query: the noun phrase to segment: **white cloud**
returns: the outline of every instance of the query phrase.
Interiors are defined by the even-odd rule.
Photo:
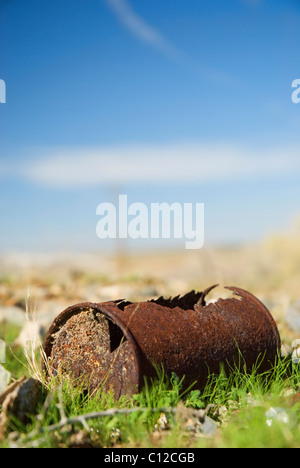
[[[300,170],[299,148],[285,148],[261,152],[226,144],[221,145],[185,144],[152,146],[146,145],[137,146],[86,148],[57,148],[37,151],[39,156],[26,161],[23,166],[19,165],[19,176],[37,184],[57,188],[89,187],[101,184],[143,183],[152,182],[169,183],[192,182],[230,181],[239,178],[243,179],[278,175],[290,174]]]
[[[140,16],[135,12],[127,0],[104,0],[123,25],[136,37],[140,40],[158,49],[162,52],[174,58],[181,55],[180,51],[175,48],[159,31],[150,25]]]
[[[211,82],[221,83],[225,85],[235,85],[240,79],[228,72],[204,65],[199,63],[183,51],[173,45],[169,40],[165,38],[163,34],[151,25],[146,22],[142,17],[135,12],[128,0],[104,0],[123,26],[139,40],[155,48],[172,60],[189,71],[197,75],[202,79]],[[203,48],[207,45],[203,43]]]

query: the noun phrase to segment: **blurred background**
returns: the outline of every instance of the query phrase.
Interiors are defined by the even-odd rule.
[[[191,287],[200,289],[218,281],[252,289],[280,314],[286,313],[288,305],[299,298],[300,232],[298,217],[300,194],[300,105],[292,102],[292,82],[300,77],[298,46],[300,42],[300,4],[298,0],[150,0],[25,0],[0,0],[0,78],[6,82],[6,104],[0,104],[0,237],[2,301],[9,305],[21,304],[29,285],[33,296],[49,301],[63,298],[68,303],[81,299],[93,300],[120,297],[146,297],[158,294],[179,294]],[[205,247],[197,251],[185,251],[184,242],[164,239],[155,240],[102,241],[96,235],[96,207],[103,202],[116,202],[118,194],[127,194],[129,202],[205,203]]]

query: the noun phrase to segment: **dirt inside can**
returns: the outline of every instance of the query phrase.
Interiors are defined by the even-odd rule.
[[[111,390],[117,398],[123,394],[134,392],[135,385],[127,376],[133,374],[136,365],[135,354],[132,344],[126,338],[120,327],[99,311],[90,308],[68,318],[66,322],[53,336],[54,340],[51,352],[51,367],[62,376],[69,375],[77,385],[81,385],[92,394],[100,389],[106,391]]]

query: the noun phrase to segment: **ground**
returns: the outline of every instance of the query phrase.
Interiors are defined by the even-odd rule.
[[[142,252],[131,252],[123,247],[116,254],[90,253],[4,254],[1,259],[0,274],[0,301],[1,338],[9,342],[17,357],[21,355],[22,336],[20,332],[26,325],[26,313],[35,318],[39,325],[38,331],[44,335],[52,320],[68,306],[84,301],[99,302],[109,300],[124,299],[132,301],[142,301],[160,296],[171,297],[184,294],[193,289],[200,291],[216,283],[221,285],[209,294],[209,300],[230,295],[229,291],[224,290],[223,286],[237,286],[253,293],[268,307],[278,326],[282,342],[289,347],[294,339],[300,338],[300,331],[290,326],[287,316],[289,310],[300,298],[300,235],[297,229],[291,233],[272,235],[259,242],[240,246],[223,247],[207,246],[197,251],[193,250]],[[270,404],[266,406],[265,399],[257,405],[257,397],[247,390],[242,398],[236,399],[243,402],[242,408],[236,401],[228,405],[229,395],[222,401],[213,401],[212,395],[208,398],[195,393],[187,400],[196,408],[208,402],[217,405],[217,409],[210,411],[210,418],[227,428],[222,435],[218,433],[211,445],[234,445],[234,438],[227,425],[228,413],[237,428],[244,424],[244,405],[251,404],[254,420],[266,414],[272,408],[291,406],[290,401],[281,405],[277,400],[281,391],[298,401],[298,376],[292,385],[290,381],[276,394],[276,407],[270,396]],[[300,446],[298,412],[296,418],[297,435],[293,437],[293,431],[289,428],[291,440],[290,444],[285,440],[283,445]],[[148,442],[155,445],[162,438],[156,422],[151,429]],[[9,358],[6,366],[11,372],[13,378],[18,378],[23,373],[19,366],[13,364],[13,359]],[[22,312],[20,322],[8,325],[9,320],[2,318],[9,309],[11,313]],[[186,444],[184,434],[181,438],[177,435],[178,443]],[[72,436],[74,440],[80,439],[80,429]],[[188,416],[184,419],[190,420],[195,433],[195,424]],[[118,433],[119,428],[111,429],[111,433]],[[239,441],[238,445],[247,446],[246,442]],[[113,435],[109,438],[113,445]],[[120,441],[116,440],[114,444],[118,445]],[[164,431],[169,436],[169,430]],[[253,422],[249,420],[250,427]]]

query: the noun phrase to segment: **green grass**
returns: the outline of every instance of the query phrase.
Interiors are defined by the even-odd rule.
[[[54,379],[46,390],[41,391],[37,413],[26,426],[11,419],[10,430],[14,432],[0,443],[0,447],[16,446],[21,447],[72,447],[77,444],[80,434],[82,444],[95,447],[223,447],[300,447],[300,366],[292,363],[289,358],[280,359],[270,371],[260,374],[258,366],[249,373],[243,373],[236,367],[227,375],[222,368],[219,375],[210,375],[205,390],[201,391],[192,386],[184,390],[183,381],[174,374],[166,376],[162,369],[157,369],[157,378],[145,382],[144,389],[138,394],[115,401],[112,394],[99,392],[92,396],[69,380]],[[207,416],[218,423],[218,428],[213,434],[208,436],[201,433],[201,426],[188,410],[206,408],[211,405]],[[20,360],[11,355],[5,365],[16,376],[29,373],[22,362],[29,366],[20,350],[14,350]],[[88,419],[78,419],[79,416],[106,411],[115,408],[114,414]],[[163,413],[155,408],[172,408],[175,410]],[[73,423],[60,424],[63,418],[73,419]],[[118,414],[118,410],[128,410],[128,414]],[[12,339],[16,331],[8,330]]]
[[[163,373],[155,380],[146,384],[142,392],[131,398],[122,397],[117,403],[110,393],[95,395],[91,397],[65,380],[64,383],[52,382],[51,391],[41,395],[38,417],[33,418],[31,424],[23,426],[13,421],[11,429],[19,432],[18,445],[28,447],[70,447],[74,442],[74,435],[83,429],[90,444],[99,447],[123,446],[130,447],[233,447],[300,447],[300,422],[299,403],[294,403],[291,397],[299,392],[300,374],[298,367],[293,367],[285,361],[280,361],[272,371],[262,377],[254,373],[246,376],[237,371],[228,376],[212,376],[204,391],[190,390],[182,393],[182,382],[174,375],[168,379]],[[159,434],[158,440],[153,438],[161,412],[152,411],[153,408],[168,407],[179,408],[180,403],[184,408],[203,408],[210,404],[214,405],[209,412],[209,416],[220,423],[219,429],[211,438],[200,434],[190,434],[186,429],[183,418],[173,414],[168,415],[168,425]],[[128,409],[141,408],[140,412],[102,417],[66,425],[54,431],[48,431],[49,427],[59,423],[62,417],[72,418],[109,409],[110,408]]]
[[[16,379],[24,375],[29,376],[29,372],[25,370],[26,360],[24,354],[21,348],[14,345],[14,341],[18,336],[21,330],[21,328],[17,325],[8,323],[4,321],[0,323],[0,339],[4,340],[6,344],[6,362],[2,364],[4,368],[10,371],[13,378]]]

